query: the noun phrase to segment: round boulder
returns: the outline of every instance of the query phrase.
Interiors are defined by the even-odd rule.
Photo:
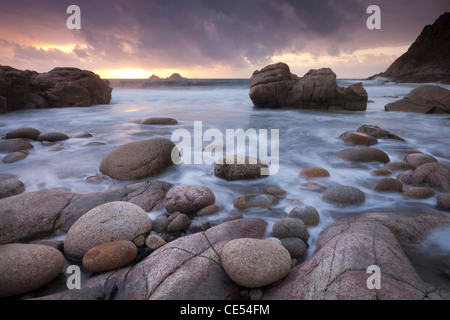
[[[450,192],[450,165],[442,163],[436,162],[432,162],[421,165],[414,170],[409,170],[401,173],[396,177],[405,184],[410,185],[416,187],[428,187],[440,192]]]
[[[373,188],[375,191],[386,192],[402,192],[403,190],[403,183],[400,181],[396,179],[392,178],[383,178],[377,182]]]
[[[435,193],[432,189],[424,187],[412,187],[402,192],[403,196],[407,198],[418,199],[425,199],[433,197]]]
[[[391,162],[384,165],[383,169],[387,170],[398,171],[414,170],[416,167],[416,166],[410,163],[406,162]]]
[[[161,237],[155,234],[150,234],[146,239],[145,243],[148,248],[152,250],[156,250],[166,244],[166,241]]]
[[[221,254],[221,260],[223,268],[232,281],[241,286],[249,288],[256,288],[266,286],[284,278],[290,270],[291,262],[291,257],[288,251],[280,244],[273,241],[248,238],[239,238],[228,242],[224,247]]]
[[[305,224],[302,220],[296,218],[292,218],[288,217],[289,218],[284,218],[277,221],[274,225],[272,230],[273,236],[279,239],[285,238],[289,238],[294,237],[299,238],[307,242],[309,238],[309,234]]]
[[[178,123],[178,121],[176,119],[164,117],[148,117],[150,118],[146,118],[140,121],[140,124],[147,125],[177,125]]]
[[[379,169],[372,171],[370,174],[374,176],[388,176],[392,175],[392,172],[388,170],[384,169]]]
[[[363,203],[365,200],[365,194],[359,189],[355,187],[349,186],[335,186],[327,189],[324,193],[322,198],[325,201],[337,204],[343,207],[351,205],[355,205]]]
[[[305,242],[302,239],[298,238],[293,237],[289,238],[284,238],[280,239],[282,245],[287,249],[293,259],[294,258],[299,259],[304,257],[306,253],[307,250]]]
[[[215,200],[215,196],[213,192],[206,186],[194,185],[181,185],[173,188],[168,191],[164,200],[164,204],[167,212],[172,213],[177,211],[188,214],[197,212],[197,211],[210,205],[214,204]]]
[[[313,167],[315,168],[308,168],[301,170],[298,176],[301,177],[308,179],[318,178],[329,177],[330,175],[330,173],[325,169],[317,167]]]
[[[18,151],[9,154],[3,158],[3,163],[9,164],[12,163],[25,159],[29,154],[27,151]]]
[[[169,233],[173,233],[178,231],[182,231],[188,228],[189,226],[189,219],[187,215],[185,214],[179,214],[168,224],[167,229],[166,231]]]
[[[0,176],[0,199],[1,199],[16,195],[23,193],[25,191],[25,187],[22,181],[21,181],[14,177],[10,176]]]
[[[339,138],[343,140],[346,143],[350,145],[366,146],[370,146],[378,143],[377,139],[372,136],[369,135],[364,133],[351,131],[346,131],[348,132],[343,133]]]
[[[207,206],[199,210],[196,214],[196,216],[201,217],[208,216],[217,213],[220,209],[217,205],[213,204],[208,206]]]
[[[41,134],[39,130],[32,128],[18,128],[7,133],[5,137],[7,139],[12,139],[19,138],[24,139],[37,140],[38,136]]]
[[[234,207],[241,210],[245,210],[251,208],[266,208],[270,207],[270,206],[278,203],[278,199],[274,196],[269,194],[247,194],[239,197],[234,201]]]
[[[9,139],[7,140],[0,140],[0,153],[11,153],[23,150],[32,149],[35,147],[27,141],[22,139]]]
[[[102,161],[100,167],[100,171],[114,179],[123,181],[136,180],[150,177],[160,173],[169,166],[173,164],[172,157],[172,151],[176,152],[176,145],[171,141],[164,138],[151,139],[129,143],[118,147],[106,155]]]
[[[40,141],[46,141],[55,142],[69,139],[69,135],[68,137],[66,134],[59,132],[46,132],[48,133],[43,133],[38,136],[37,140]]]
[[[115,241],[101,244],[89,249],[82,259],[82,264],[84,269],[90,272],[101,273],[123,267],[131,263],[136,257],[138,252],[137,248],[133,242],[126,240]]]
[[[62,253],[56,249],[46,245],[30,244],[23,244],[16,243],[12,244],[0,245],[0,297],[7,297],[22,294],[36,289],[47,284],[53,280],[62,272],[64,265],[64,258]]]
[[[301,220],[308,226],[314,226],[318,225],[320,221],[320,217],[318,212],[314,207],[310,206],[298,206],[291,210],[288,216],[288,217],[292,218],[296,218]]]
[[[228,181],[238,180],[259,179],[257,178],[267,177],[269,174],[269,170],[268,165],[262,162],[258,159],[235,155],[227,155],[217,160],[214,166],[214,176],[225,179]]]
[[[64,250],[67,257],[76,260],[81,260],[88,250],[100,244],[120,240],[127,240],[131,241],[139,235],[148,233],[152,227],[152,223],[146,212],[138,206],[129,202],[115,201],[101,205],[92,209],[83,215],[72,225],[67,234],[64,243]]]
[[[168,226],[170,222],[167,216],[161,215],[154,219],[153,224],[152,222],[153,230],[156,231],[158,233],[162,233],[166,232]]]
[[[354,147],[356,148],[345,149],[335,153],[335,155],[345,160],[355,162],[377,162],[386,163],[390,162],[389,156],[383,151],[379,149],[370,147]]]
[[[286,191],[282,189],[277,187],[270,186],[268,187],[263,188],[263,193],[265,194],[269,194],[275,196],[281,196],[286,194]]]
[[[437,199],[437,204],[438,208],[445,210],[450,211],[450,193],[446,193],[439,195]]]
[[[408,163],[415,167],[418,167],[424,164],[429,163],[438,162],[436,158],[430,155],[425,154],[421,153],[413,153],[405,156],[404,160]]]

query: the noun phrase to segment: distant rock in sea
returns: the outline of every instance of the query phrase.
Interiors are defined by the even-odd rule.
[[[46,73],[39,73],[29,70],[23,71],[7,66],[0,66],[0,113],[5,113],[9,111],[24,109],[33,109],[63,107],[86,107],[99,104],[109,104],[111,97],[111,93],[113,89],[109,86],[109,82],[101,79],[98,75],[90,71],[73,68],[56,68]]]
[[[162,79],[160,77],[154,74],[153,75],[149,77],[149,79],[153,79],[157,80]]]
[[[450,23],[450,12],[445,12],[431,25],[427,25],[416,40],[410,47],[407,52],[397,59],[386,71],[369,78],[382,77],[390,78],[393,81],[401,83],[422,83],[441,82],[446,84],[450,84]]]
[[[368,97],[367,93],[361,83],[353,84],[346,88],[342,88],[337,85],[336,78],[336,74],[329,68],[324,68],[317,70],[311,70],[301,78],[296,75],[291,73],[288,65],[284,63],[278,63],[267,66],[259,71],[254,72],[250,80],[250,89],[249,96],[256,108],[271,108],[290,107],[304,109],[325,109],[359,111],[365,111],[367,107]]]
[[[177,73],[174,73],[169,77],[166,79],[178,79],[176,80],[183,79],[187,79],[181,76],[181,75]]]

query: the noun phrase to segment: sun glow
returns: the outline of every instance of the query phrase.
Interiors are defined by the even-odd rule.
[[[143,69],[127,68],[123,68],[125,69],[111,70],[102,70],[95,72],[100,75],[101,78],[108,79],[142,79],[149,78],[152,74],[152,73]]]

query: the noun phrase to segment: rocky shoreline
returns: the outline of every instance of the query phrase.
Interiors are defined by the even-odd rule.
[[[338,219],[320,234],[315,251],[308,254],[309,228],[320,223],[320,213],[312,206],[295,199],[286,199],[286,191],[274,186],[261,187],[261,193],[236,194],[234,205],[236,212],[230,212],[227,219],[214,221],[207,218],[222,210],[216,203],[216,196],[208,187],[200,185],[175,185],[162,181],[151,180],[152,176],[171,167],[169,152],[173,149],[173,143],[166,139],[158,138],[122,145],[110,152],[99,166],[104,174],[116,177],[117,169],[128,185],[89,194],[77,194],[62,188],[25,192],[27,187],[13,176],[0,177],[0,252],[2,259],[0,265],[0,297],[8,299],[70,300],[75,299],[186,300],[267,299],[271,300],[330,299],[450,299],[450,292],[431,286],[421,279],[402,249],[406,245],[418,245],[436,228],[449,226],[450,194],[450,166],[439,162],[433,156],[414,151],[406,153],[403,162],[391,162],[389,155],[375,146],[383,139],[405,140],[376,126],[364,125],[354,131],[350,130],[341,134],[342,150],[332,155],[351,164],[378,163],[379,168],[370,174],[381,177],[373,187],[379,193],[392,192],[402,194],[404,199],[427,199],[438,194],[436,206],[427,211],[412,213],[365,213],[355,217]],[[351,185],[329,186],[330,172],[323,168],[299,168],[299,174],[292,183],[322,194],[322,200],[337,207],[363,211],[367,194]],[[264,163],[251,164],[248,160],[245,164],[214,164],[215,177],[227,181],[265,178],[254,173],[264,167]],[[255,208],[269,208],[281,201],[294,201],[298,204],[286,217],[280,218],[270,229],[263,219],[245,218],[246,211]],[[46,142],[38,130],[29,128],[9,132],[6,140],[18,145]],[[80,289],[69,290],[65,285],[70,275],[66,271],[68,265],[80,265],[84,278]],[[372,265],[380,265],[382,286],[381,290],[371,290],[366,286],[367,268]],[[61,132],[44,136],[56,144],[66,138]],[[148,150],[131,161],[123,161],[141,150]],[[167,125],[176,125],[176,119],[163,119]],[[150,212],[161,212],[153,221],[148,217]],[[64,241],[50,240],[57,235],[65,236]]]

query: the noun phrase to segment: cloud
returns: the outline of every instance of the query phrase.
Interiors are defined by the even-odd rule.
[[[450,3],[446,0],[430,0],[425,4],[422,0],[377,1],[382,11],[382,30],[372,31],[365,27],[367,18],[366,9],[374,1],[368,0],[323,0],[319,1],[301,0],[213,0],[98,0],[56,1],[46,0],[36,1],[16,0],[2,4],[0,15],[0,40],[10,41],[8,53],[15,55],[4,59],[24,65],[29,61],[29,69],[35,68],[34,63],[55,67],[66,64],[94,69],[117,69],[131,65],[146,69],[165,68],[169,69],[210,68],[226,67],[238,70],[258,69],[270,62],[273,56],[289,53],[301,53],[308,52],[318,56],[325,54],[334,57],[357,50],[386,46],[396,46],[414,41],[425,24],[430,24],[445,11],[450,11]],[[65,10],[72,3],[81,7],[81,30],[68,30],[65,26],[68,15]],[[69,52],[59,50],[58,46],[72,45],[73,50]],[[38,49],[44,45],[53,46],[57,49]]]

